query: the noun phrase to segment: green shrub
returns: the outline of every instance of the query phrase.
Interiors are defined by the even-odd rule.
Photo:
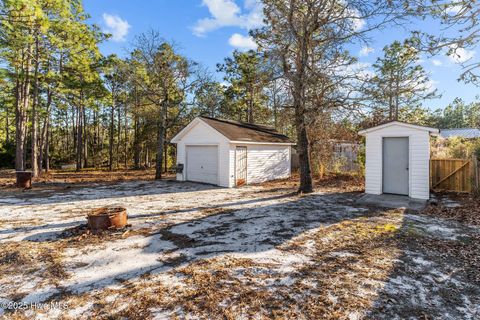
[[[477,158],[478,159],[480,160],[480,140],[476,145],[474,150],[474,154]]]

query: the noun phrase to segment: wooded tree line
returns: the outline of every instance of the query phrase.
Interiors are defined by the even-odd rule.
[[[35,176],[49,170],[50,165],[75,163],[77,171],[87,167],[128,168],[148,167],[155,163],[157,179],[174,163],[175,149],[168,142],[173,135],[196,116],[201,115],[269,125],[295,139],[300,158],[301,192],[311,192],[311,158],[317,145],[328,139],[348,136],[359,128],[391,119],[420,122],[443,121],[440,113],[432,114],[421,106],[424,100],[436,98],[438,94],[429,84],[428,74],[419,63],[422,55],[447,51],[453,56],[457,49],[474,45],[477,41],[476,23],[478,6],[474,1],[401,1],[263,0],[265,26],[251,32],[259,47],[246,52],[236,51],[217,66],[216,73],[189,59],[175,44],[164,40],[160,31],[152,30],[136,36],[126,57],[104,56],[98,50],[99,44],[109,38],[95,26],[87,23],[81,0],[4,0],[0,6],[0,38],[2,67],[0,75],[0,160],[3,166],[14,160],[16,170],[22,171],[30,167]],[[395,24],[404,24],[412,19],[428,15],[447,27],[462,26],[454,36],[426,34],[413,30],[412,37],[402,42],[397,41],[384,48],[383,56],[368,70],[347,49],[352,43],[368,44],[370,32]],[[470,67],[459,77],[466,81],[476,82],[475,68]]]

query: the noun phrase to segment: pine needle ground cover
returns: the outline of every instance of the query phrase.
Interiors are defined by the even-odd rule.
[[[477,226],[436,215],[360,206],[355,201],[360,195],[356,181],[349,184],[346,180],[341,183],[319,183],[315,193],[304,196],[295,194],[295,185],[291,180],[233,189],[225,189],[199,184],[170,181],[127,181],[111,183],[94,182],[75,188],[49,190],[48,184],[42,189],[23,192],[3,191],[0,201],[0,316],[9,319],[47,318],[52,319],[109,319],[116,318],[139,319],[374,319],[415,318],[476,319],[480,313],[480,231]],[[119,205],[127,207],[131,226],[125,230],[93,235],[85,226],[85,213],[94,208]]]

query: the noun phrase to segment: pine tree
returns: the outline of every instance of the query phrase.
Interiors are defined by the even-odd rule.
[[[382,114],[384,119],[391,120],[405,120],[408,115],[409,111],[414,111],[427,99],[433,99],[438,97],[436,89],[432,88],[428,75],[420,63],[420,54],[411,44],[411,40],[405,40],[403,44],[398,41],[396,41],[383,49],[384,54],[383,57],[379,57],[373,67],[375,74],[370,80],[370,83],[365,90],[367,95],[371,100],[372,106],[378,114]]]
[[[268,118],[268,110],[266,106],[266,98],[265,89],[268,84],[270,78],[270,74],[266,60],[260,53],[251,50],[246,52],[234,51],[232,58],[226,58],[224,64],[218,64],[218,71],[225,73],[224,79],[229,84],[226,89],[226,94],[229,100],[230,116],[236,115],[237,120],[243,120],[250,123],[263,122]]]

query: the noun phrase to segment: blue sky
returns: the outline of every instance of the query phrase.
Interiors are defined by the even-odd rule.
[[[261,7],[256,0],[94,0],[84,0],[85,11],[91,15],[90,22],[96,24],[105,31],[112,33],[113,37],[101,45],[101,51],[105,54],[115,53],[121,56],[127,55],[131,42],[136,35],[152,28],[160,31],[166,40],[171,40],[178,44],[183,54],[215,71],[217,63],[221,63],[235,49],[247,49],[252,47],[253,43],[248,37],[248,30],[257,27],[261,22]],[[422,63],[425,69],[430,73],[431,85],[435,86],[443,98],[424,102],[426,106],[432,109],[444,107],[456,97],[460,97],[468,102],[473,101],[480,90],[475,86],[457,82],[462,69],[458,61],[471,57],[474,61],[480,53],[475,50],[459,51],[461,57],[456,60],[446,56],[424,57]],[[379,31],[371,35],[372,41],[367,45],[352,45],[350,49],[353,54],[359,57],[360,62],[371,65],[380,54],[383,47],[395,40],[402,40],[409,34],[404,30],[397,28]],[[413,27],[427,31],[433,31],[439,27],[430,21],[413,23]]]

